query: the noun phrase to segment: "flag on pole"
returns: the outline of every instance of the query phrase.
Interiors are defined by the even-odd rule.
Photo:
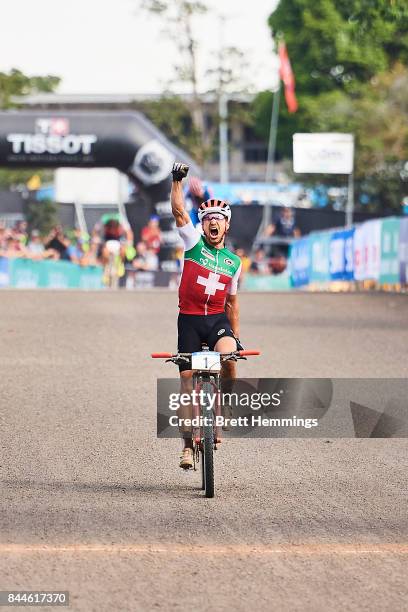
[[[281,80],[284,83],[285,97],[286,102],[289,113],[294,113],[298,109],[298,105],[295,93],[295,80],[290,61],[288,55],[286,45],[282,40],[278,47],[278,52],[280,63],[279,72]]]

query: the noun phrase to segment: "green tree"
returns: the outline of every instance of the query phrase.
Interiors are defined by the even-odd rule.
[[[60,78],[52,75],[40,76],[28,76],[17,69],[12,69],[8,72],[0,72],[0,109],[12,108],[18,106],[11,98],[41,92],[54,92],[60,83]]]
[[[298,94],[315,94],[336,89],[343,89],[351,92],[366,82],[374,75],[387,69],[399,60],[406,63],[408,59],[408,7],[405,0],[319,0],[313,2],[307,0],[281,0],[276,10],[268,20],[273,34],[282,33],[285,38],[296,77]]]
[[[370,193],[373,201],[386,206],[398,206],[398,200],[402,187],[401,169],[407,157],[406,129],[408,113],[403,101],[405,95],[406,71],[403,67],[408,58],[408,6],[399,0],[317,0],[314,4],[304,0],[282,0],[268,21],[274,34],[283,33],[296,79],[296,92],[299,104],[299,112],[288,114],[285,103],[281,103],[277,144],[278,157],[292,158],[292,137],[295,132],[330,131],[353,132],[356,138],[356,172],[357,188]],[[264,137],[268,135],[272,102],[272,92],[261,92],[253,102],[253,113],[256,132]]]
[[[380,208],[392,208],[399,210],[408,177],[404,169],[408,159],[408,69],[398,62],[393,68],[382,73],[371,79],[360,96],[351,96],[343,91],[332,91],[323,93],[318,96],[306,96],[303,111],[307,127],[303,126],[301,131],[334,132],[349,132],[355,134],[355,173],[357,202],[362,193],[369,195],[373,209]],[[289,144],[286,156],[291,156],[292,137],[288,123],[284,124]],[[333,177],[320,177],[323,182],[333,183]],[[303,176],[303,180],[310,181],[317,178]],[[259,96],[258,103],[263,100]]]
[[[188,150],[198,163],[202,164],[214,154],[217,141],[217,130],[219,122],[218,111],[219,96],[232,91],[242,91],[245,87],[245,72],[248,68],[244,54],[237,48],[220,45],[214,51],[214,60],[205,71],[206,91],[214,96],[214,105],[205,105],[201,91],[198,67],[198,57],[201,51],[196,31],[198,23],[197,19],[209,11],[207,3],[196,0],[139,0],[140,8],[157,17],[163,25],[163,33],[175,44],[177,51],[176,60],[171,68],[173,72],[169,81],[169,91],[177,84],[188,84],[189,96],[182,97],[169,92],[165,93],[162,98],[144,107],[144,112],[164,131],[167,136]],[[223,27],[224,19],[220,17],[220,27]],[[229,111],[237,112],[233,104]]]
[[[194,22],[195,18],[206,13],[208,9],[204,3],[196,0],[141,0],[140,8],[159,18],[162,22],[164,27],[164,34],[174,42],[178,51],[177,60],[173,66],[174,75],[173,82],[188,83],[191,88],[191,100],[189,107],[191,117],[190,138],[192,146],[191,151],[199,163],[204,162],[206,144],[204,139],[205,129],[204,111],[198,88],[197,41],[194,31]]]
[[[402,198],[406,194],[408,179],[405,167],[408,159],[408,69],[400,64],[396,64],[393,69],[380,74],[372,79],[363,96],[353,101],[351,112],[351,124],[356,135],[356,174],[359,190],[369,194],[373,203],[380,207],[399,209]]]
[[[194,152],[197,145],[196,133],[192,127],[192,122],[189,104],[181,97],[168,93],[155,100],[138,103],[137,109],[142,111],[174,144],[190,152]]]
[[[59,77],[51,75],[41,76],[28,76],[17,69],[12,69],[8,72],[0,72],[0,109],[4,110],[18,107],[18,104],[12,98],[42,92],[48,93],[55,91],[61,80]],[[12,185],[25,184],[34,172],[30,170],[10,170],[2,168],[0,171],[0,188],[7,188]],[[42,171],[35,171],[44,179],[48,175]]]
[[[41,202],[33,202],[33,201],[28,204],[26,216],[30,231],[33,229],[39,230],[42,235],[47,235],[58,222],[57,213],[57,204],[49,200],[45,200]]]
[[[281,104],[277,147],[279,156],[291,156],[292,134],[298,131],[311,131],[317,128],[320,113],[324,113],[324,103],[331,98],[315,98],[329,92],[344,92],[352,96],[364,95],[364,89],[372,77],[381,72],[388,70],[398,61],[406,63],[408,59],[408,9],[402,0],[384,0],[317,0],[313,4],[306,0],[281,0],[276,10],[268,19],[273,35],[283,33],[296,79],[296,92],[299,102],[298,113],[288,114],[285,104]],[[253,106],[255,127],[259,135],[266,136],[269,130],[272,92],[263,92],[257,96]],[[315,110],[317,100],[317,112],[311,113],[311,109]]]

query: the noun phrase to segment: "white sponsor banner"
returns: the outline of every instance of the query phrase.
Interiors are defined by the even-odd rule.
[[[355,228],[353,245],[354,255],[354,278],[357,280],[364,280],[364,272],[365,268],[363,260],[364,246],[364,235],[363,224]]]
[[[354,235],[354,276],[356,280],[376,280],[380,277],[381,261],[381,220],[373,220],[356,227]]]
[[[354,148],[354,135],[345,133],[296,133],[293,137],[293,168],[295,173],[313,173],[336,174],[351,174],[353,170]]]
[[[94,168],[90,169],[78,168],[58,168],[55,173],[55,196],[57,202],[66,203],[77,203],[94,205],[109,204],[117,204],[121,202],[127,201],[129,190],[128,178],[117,170],[113,168]]]
[[[344,256],[345,242],[344,238],[339,236],[338,238],[331,240],[330,244],[329,267],[330,274],[333,275],[342,273],[344,270]]]
[[[366,278],[376,280],[380,277],[381,265],[381,220],[375,220],[364,223],[365,231],[365,247],[366,257],[365,261],[366,267]]]

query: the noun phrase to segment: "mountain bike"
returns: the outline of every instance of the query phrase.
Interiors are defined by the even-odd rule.
[[[104,269],[104,283],[108,288],[117,289],[119,285],[119,280],[122,275],[123,277],[124,269],[121,252],[121,244],[119,240],[108,240],[105,244],[105,248],[108,253],[108,259]]]
[[[258,350],[241,350],[225,353],[210,351],[205,346],[203,351],[192,353],[152,353],[151,358],[162,358],[177,365],[188,363],[193,371],[193,389],[195,393],[194,397],[200,400],[192,403],[192,412],[193,468],[196,472],[197,464],[201,464],[201,487],[207,498],[213,498],[215,490],[214,477],[214,452],[221,441],[219,421],[217,417],[221,416],[221,382],[220,375],[222,363],[229,360],[237,361],[250,356],[261,355]]]

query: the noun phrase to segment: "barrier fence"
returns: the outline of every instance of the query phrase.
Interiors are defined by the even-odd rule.
[[[102,281],[103,273],[102,267],[98,266],[89,266],[85,267],[66,261],[34,261],[29,259],[19,258],[11,259],[0,257],[0,287],[27,288],[31,288],[66,289],[70,288],[89,289],[99,289],[103,287]]]
[[[408,218],[387,217],[367,221],[344,230],[328,230],[311,233],[307,236],[294,240],[290,248],[288,270],[278,275],[246,275],[241,285],[242,289],[253,291],[276,291],[300,288],[310,290],[346,290],[372,288],[399,290],[408,290]],[[68,288],[103,289],[103,270],[101,266],[82,266],[66,261],[38,261],[22,258],[11,259],[0,257],[0,287],[64,289]],[[155,272],[128,272],[120,285],[128,289],[143,289],[153,287],[176,289],[178,285],[179,273],[159,270]]]
[[[305,237],[295,240],[291,246],[289,258],[289,272],[292,287],[296,288],[337,290],[359,288],[382,288],[399,289],[406,288],[408,284],[408,218],[388,217],[387,218],[370,220],[349,229],[314,232]]]

